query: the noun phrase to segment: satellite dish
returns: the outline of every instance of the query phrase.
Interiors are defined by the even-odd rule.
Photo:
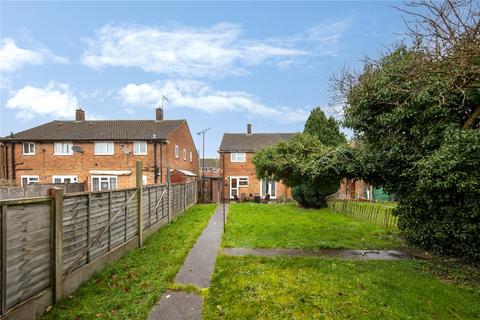
[[[82,151],[81,147],[77,146],[72,146],[72,151],[74,152],[78,152],[76,153],[81,152],[82,152]]]

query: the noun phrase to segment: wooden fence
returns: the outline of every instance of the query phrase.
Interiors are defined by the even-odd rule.
[[[47,196],[49,189],[55,187],[62,188],[64,191],[64,193],[83,192],[86,190],[86,183],[52,183],[50,184],[31,184],[23,186],[16,186],[0,187],[0,200],[17,199],[21,198],[38,197],[42,197]]]
[[[338,199],[333,195],[327,198],[328,207],[333,211],[337,213],[341,213],[362,221],[368,222],[388,229],[397,229],[397,217],[393,213],[394,208],[389,206],[385,206],[379,203],[372,203],[370,202]]]
[[[0,247],[1,251],[0,280],[1,285],[0,296],[1,315],[13,319],[32,319],[43,313],[48,306],[57,301],[63,296],[72,292],[94,272],[102,269],[105,264],[121,257],[129,250],[143,245],[143,237],[153,233],[196,202],[196,182],[178,184],[141,186],[141,164],[137,163],[137,188],[70,194],[64,194],[61,188],[50,189],[50,196],[43,197],[0,201]]]

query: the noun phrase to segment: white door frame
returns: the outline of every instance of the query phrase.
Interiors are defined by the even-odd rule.
[[[234,197],[232,193],[233,188],[232,187],[232,179],[236,179],[236,186],[235,190],[237,191],[237,198],[238,196],[239,186],[238,182],[239,184],[238,176],[230,176],[229,179],[229,195],[230,199],[233,199]]]
[[[270,194],[270,198],[273,199],[277,198],[276,197],[277,191],[277,186],[276,184],[277,182],[273,180],[267,180],[269,181],[273,181],[273,182],[275,185],[275,196],[272,196],[270,192],[272,190],[265,190],[267,191],[266,193]],[[260,193],[261,197],[265,197],[264,196],[262,193],[263,181],[267,179],[261,179],[260,182]],[[270,189],[271,187],[270,182],[268,185],[267,183],[267,188]]]

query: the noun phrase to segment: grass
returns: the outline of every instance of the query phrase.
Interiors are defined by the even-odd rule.
[[[275,258],[219,256],[211,286],[204,304],[203,319],[396,319],[480,319],[480,291],[478,270],[475,276],[476,281],[454,282],[442,279],[435,272],[438,268],[435,263],[414,261],[343,261],[331,259],[305,258]]]
[[[334,213],[329,209],[314,210],[297,208],[294,204],[279,205],[275,204],[263,205],[265,204],[239,203],[230,205],[226,233],[223,239],[223,247],[232,247],[275,248],[299,248],[313,250],[328,248],[341,249],[387,249],[400,248],[404,246],[397,231],[387,230],[369,223],[359,221],[341,214]]]
[[[79,288],[74,294],[63,299],[40,319],[145,319],[153,306],[168,286],[182,264],[189,250],[193,245],[215,210],[215,205],[198,205],[189,209],[173,223],[163,228],[147,240],[143,249],[133,250],[121,259],[109,265],[102,271],[96,274]]]

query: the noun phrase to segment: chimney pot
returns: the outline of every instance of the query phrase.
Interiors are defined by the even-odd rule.
[[[76,109],[75,117],[75,121],[85,121],[85,111],[81,110],[83,109],[77,108],[79,109]]]
[[[164,120],[164,113],[163,109],[159,107],[160,108],[156,108],[156,121],[160,121]]]
[[[250,124],[247,124],[247,134],[252,134],[252,124],[248,123]]]

